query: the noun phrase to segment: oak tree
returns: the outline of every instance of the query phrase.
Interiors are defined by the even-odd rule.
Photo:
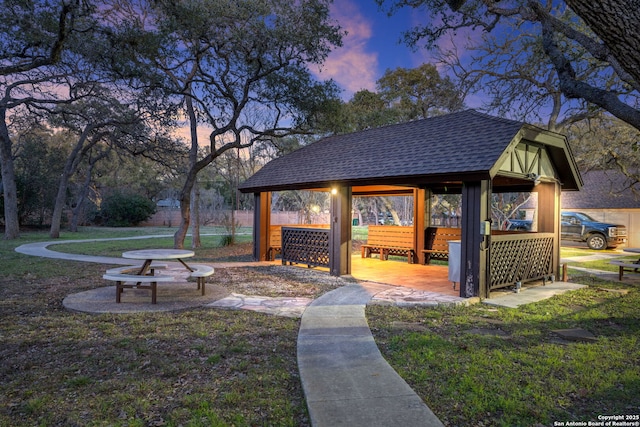
[[[181,100],[189,129],[190,159],[180,194],[181,223],[174,237],[174,247],[182,248],[191,219],[191,197],[198,173],[227,151],[240,149],[298,132],[308,127],[308,120],[327,97],[335,97],[335,86],[331,83],[316,81],[307,66],[319,63],[324,60],[332,47],[341,44],[341,31],[329,18],[329,2],[324,0],[305,0],[293,2],[286,0],[251,1],[209,0],[198,2],[175,2],[166,0],[153,2],[148,9],[155,22],[145,30],[158,31],[162,38],[156,52],[138,58],[139,63],[147,63],[163,77],[162,86]],[[205,155],[200,156],[201,135],[205,137],[208,148]]]
[[[406,34],[407,42],[414,45],[424,42],[431,48],[445,35],[454,35],[465,28],[489,32],[502,30],[504,22],[511,22],[513,28],[519,28],[521,34],[534,32],[540,36],[544,52],[557,74],[560,89],[566,97],[582,99],[601,108],[640,130],[640,110],[637,106],[637,97],[640,90],[640,53],[638,40],[640,11],[635,0],[593,2],[589,0],[570,0],[566,2],[545,0],[529,0],[509,2],[485,0],[376,0],[380,4],[387,4],[391,13],[401,7],[423,8],[426,12],[425,24],[416,27]],[[587,78],[580,72],[586,68],[598,67],[598,73]],[[581,19],[566,20],[567,7],[571,7]],[[576,51],[584,52],[584,55],[575,55]]]

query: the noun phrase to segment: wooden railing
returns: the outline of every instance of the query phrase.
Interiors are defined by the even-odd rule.
[[[553,249],[554,235],[550,233],[524,233],[522,234],[515,234],[493,235],[491,239],[490,290],[513,285],[517,282],[524,282],[548,278],[553,274]]]
[[[318,266],[329,267],[329,229],[312,228],[290,227],[283,226],[281,236],[282,236],[281,249],[282,263],[286,265],[286,262],[304,264],[308,266]]]
[[[330,228],[329,224],[292,224],[288,225],[270,225],[269,230],[269,246],[267,252],[267,259],[274,261],[276,254],[281,252],[282,244],[282,227],[297,228],[319,228],[328,229]]]

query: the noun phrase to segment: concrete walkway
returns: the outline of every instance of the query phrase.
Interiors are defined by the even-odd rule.
[[[523,305],[539,301],[553,297],[553,296],[562,294],[568,291],[581,289],[589,287],[586,285],[582,285],[574,283],[562,282],[555,282],[542,286],[537,286],[523,287],[520,293],[508,292],[491,294],[491,298],[482,300],[482,303],[488,305],[512,308],[517,308]]]
[[[379,351],[366,321],[364,310],[376,289],[375,284],[368,284],[367,288],[354,284],[334,290],[315,300],[304,312],[298,337],[298,365],[312,425],[317,427],[434,426],[444,426],[421,399],[384,359]]]

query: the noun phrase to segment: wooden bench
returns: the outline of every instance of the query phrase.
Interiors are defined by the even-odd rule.
[[[636,263],[629,261],[620,261],[614,260],[609,262],[611,263],[609,264],[616,265],[619,267],[619,281],[622,281],[625,269],[627,269],[631,272],[639,273],[640,267],[640,263]]]
[[[103,275],[103,279],[117,282],[116,283],[116,303],[121,303],[121,295],[124,289],[129,288],[147,289],[151,290],[152,298],[152,304],[156,304],[157,286],[157,282],[171,282],[176,280],[173,276],[165,275],[149,275],[127,274],[127,270],[133,272],[136,268],[136,266],[129,266],[110,270],[120,270],[120,272],[107,273]]]
[[[368,234],[367,243],[362,245],[361,250],[361,258],[370,257],[372,253],[378,253],[381,260],[387,260],[389,255],[406,256],[409,263],[413,263],[415,258],[414,243],[414,234],[413,227],[404,226],[370,225],[368,228]]]
[[[269,246],[267,250],[267,258],[272,261],[276,260],[275,259],[276,253],[281,253],[281,231],[282,225],[273,225],[269,227]]]
[[[447,243],[451,240],[461,240],[461,228],[429,227],[425,230],[425,249],[421,250],[424,255],[424,264],[428,265],[432,259],[444,260],[448,260],[448,254],[449,248]]]
[[[189,277],[196,278],[197,285],[197,289],[201,291],[201,295],[205,296],[205,287],[206,277],[211,276],[214,272],[214,268],[210,266],[205,265],[201,265],[195,264],[197,265],[188,265],[193,271],[190,272]]]

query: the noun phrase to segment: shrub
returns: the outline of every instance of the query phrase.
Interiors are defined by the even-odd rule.
[[[96,220],[108,226],[122,227],[139,225],[139,223],[148,219],[155,213],[156,207],[154,202],[140,195],[131,194],[115,193],[104,200]]]

